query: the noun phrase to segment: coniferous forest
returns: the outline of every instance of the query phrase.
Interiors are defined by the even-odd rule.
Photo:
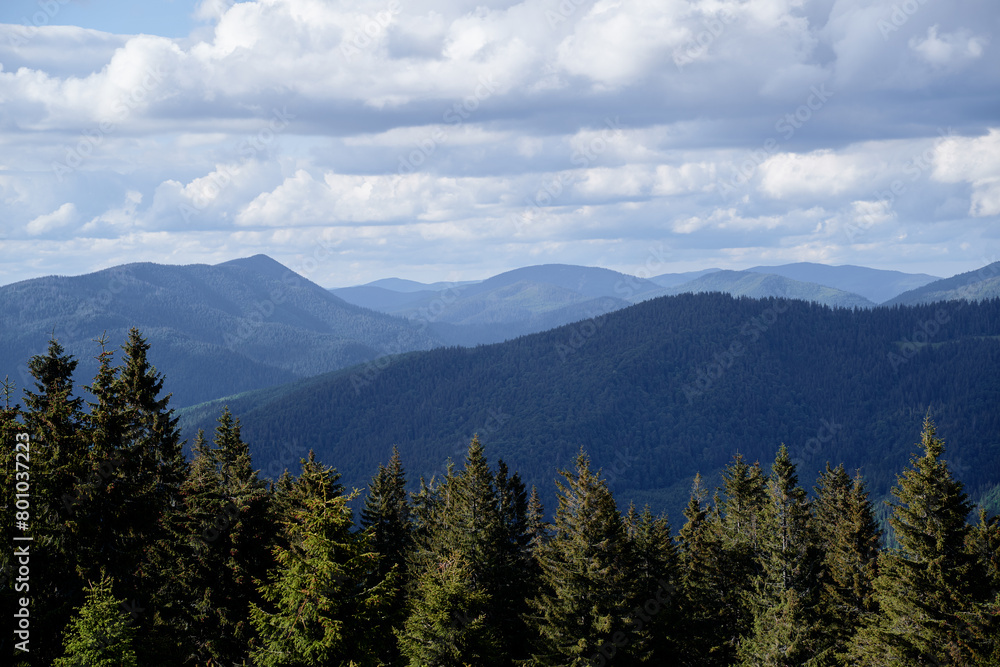
[[[187,459],[161,376],[148,361],[149,344],[133,329],[119,353],[102,340],[98,371],[84,397],[73,395],[75,361],[55,340],[28,364],[35,382],[20,395],[8,384],[0,414],[5,534],[32,538],[0,551],[6,608],[26,609],[30,652],[13,651],[18,665],[372,665],[446,666],[511,665],[1000,665],[1000,520],[974,508],[946,462],[945,447],[928,415],[908,465],[897,473],[885,535],[862,476],[831,461],[816,480],[801,479],[785,447],[777,442],[773,461],[750,461],[736,454],[724,470],[721,488],[709,488],[695,475],[684,516],[667,518],[644,508],[619,506],[583,450],[555,486],[556,507],[542,507],[541,493],[472,439],[464,459],[412,493],[399,452],[389,451],[365,490],[344,488],[334,467],[310,455],[273,482],[258,477],[236,416],[224,409],[211,432],[199,432]],[[4,643],[23,641],[15,631]]]

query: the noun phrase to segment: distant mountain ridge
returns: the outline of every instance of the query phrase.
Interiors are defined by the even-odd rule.
[[[386,354],[433,347],[444,342],[410,321],[350,305],[265,255],[260,255],[214,265],[170,266],[146,263],[124,265],[82,276],[38,278],[0,287],[0,341],[0,367],[23,387],[29,382],[25,364],[31,355],[44,352],[48,338],[54,334],[71,354],[79,358],[78,380],[88,382],[92,379],[99,347],[93,340],[105,334],[112,350],[124,342],[128,328],[138,327],[152,344],[152,362],[172,380],[166,390],[174,393],[174,406],[185,405],[353,365]]]
[[[771,267],[759,266],[741,272],[715,268],[676,273],[665,273],[645,279],[601,268],[558,264],[530,266],[502,273],[485,280],[451,284],[427,284],[395,278],[388,278],[353,287],[337,288],[330,290],[350,303],[387,313],[418,320],[431,304],[447,299],[449,307],[441,310],[438,320],[439,326],[465,324],[476,326],[498,324],[497,336],[485,338],[468,330],[457,336],[445,335],[450,341],[465,344],[503,340],[506,336],[539,332],[540,322],[554,327],[572,321],[555,315],[556,311],[570,303],[581,304],[588,298],[616,298],[618,307],[664,295],[718,291],[736,296],[796,298],[834,307],[870,308],[893,296],[936,280],[934,276],[846,265],[833,266],[805,262]],[[519,283],[519,289],[505,289]],[[543,313],[551,313],[547,318],[539,319]]]
[[[770,297],[799,299],[833,307],[852,308],[871,308],[877,304],[860,295],[813,283],[797,281],[780,275],[742,271],[723,270],[705,274],[695,279],[665,290],[666,294],[721,292],[737,297],[765,298]]]
[[[778,266],[756,266],[745,271],[778,275],[798,281],[817,284],[860,295],[876,304],[880,304],[906,291],[918,288],[940,278],[926,274],[914,274],[850,265],[833,266],[808,262],[802,262]]]
[[[899,295],[888,301],[885,305],[913,305],[945,301],[965,300],[970,301],[980,301],[1000,297],[1000,260],[987,265],[979,269],[932,282]]]

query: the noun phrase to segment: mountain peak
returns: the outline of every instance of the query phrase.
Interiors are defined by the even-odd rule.
[[[251,271],[257,274],[274,279],[280,279],[290,273],[295,273],[289,268],[265,254],[257,254],[252,256],[243,258],[239,258],[218,264],[219,267],[236,267]]]

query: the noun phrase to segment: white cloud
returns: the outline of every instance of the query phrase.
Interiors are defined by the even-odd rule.
[[[948,183],[968,182],[973,188],[969,214],[978,217],[984,217],[1000,215],[1000,128],[991,128],[988,134],[980,137],[955,137],[946,139],[940,142],[935,151],[933,177],[937,180]]]
[[[950,33],[938,34],[939,25],[934,25],[927,29],[926,38],[912,37],[908,43],[910,48],[914,51],[925,61],[935,67],[946,67],[977,59],[983,55],[987,42],[985,37],[971,35],[969,30],[960,30]]]
[[[76,207],[72,202],[62,204],[58,209],[50,213],[41,215],[28,222],[26,226],[26,231],[33,236],[45,234],[54,230],[60,229],[72,224],[77,220],[78,215]]]

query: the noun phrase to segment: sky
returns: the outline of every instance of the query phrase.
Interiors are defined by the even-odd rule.
[[[467,0],[259,0],[235,3],[222,0],[5,0],[0,7],[0,285],[49,274],[76,275],[130,262],[216,263],[263,252],[325,287],[344,286],[394,276],[424,281],[481,279],[520,266],[549,263],[601,266],[643,276],[713,267],[736,269],[803,261],[860,265],[947,277],[1000,259],[1000,4],[993,0],[546,0],[475,2]]]

